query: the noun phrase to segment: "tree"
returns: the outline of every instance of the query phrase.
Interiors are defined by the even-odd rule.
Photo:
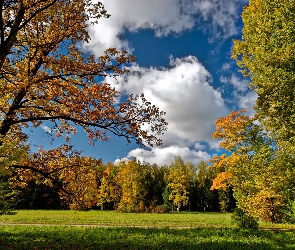
[[[237,206],[248,214],[268,221],[277,222],[286,219],[286,212],[290,207],[291,202],[294,200],[294,182],[293,178],[294,174],[294,160],[286,148],[278,147],[275,141],[269,137],[266,131],[259,125],[255,122],[255,118],[251,118],[243,114],[246,111],[232,111],[228,116],[217,119],[216,124],[216,129],[212,136],[221,140],[220,146],[229,151],[231,154],[212,157],[213,168],[218,169],[219,174],[213,181],[212,189],[223,189],[229,186],[233,188],[235,197],[237,201]]]
[[[1,33],[0,55],[0,135],[12,137],[24,127],[31,124],[36,128],[46,121],[51,121],[53,130],[59,136],[64,133],[75,133],[75,126],[82,126],[86,132],[90,141],[108,140],[107,131],[119,136],[126,137],[128,141],[135,139],[138,144],[146,143],[150,145],[157,145],[162,143],[156,136],[166,130],[166,123],[162,116],[165,114],[145,99],[143,95],[137,96],[132,95],[124,101],[118,104],[121,94],[104,81],[106,76],[115,76],[129,73],[128,69],[122,66],[135,61],[135,57],[124,51],[118,51],[112,48],[105,51],[105,55],[96,58],[89,52],[82,52],[81,45],[90,39],[88,32],[88,27],[102,17],[109,17],[101,3],[94,4],[89,0],[80,0],[74,1],[60,0],[42,1],[44,0],[12,1],[1,1],[0,29]]]
[[[100,159],[98,160],[93,158],[87,157],[76,157],[72,159],[72,167],[67,167],[62,169],[59,174],[59,178],[62,183],[62,187],[59,192],[61,200],[68,205],[70,209],[77,210],[88,210],[97,205],[99,200],[99,193],[96,173],[96,169],[102,163]]]
[[[265,125],[267,129],[271,131],[282,140],[290,142],[290,147],[294,146],[295,126],[294,86],[295,62],[295,38],[294,34],[295,24],[295,10],[294,1],[288,0],[251,0],[248,6],[244,7],[242,15],[244,26],[241,40],[234,40],[233,57],[241,68],[244,76],[251,78],[250,86],[258,95],[255,108],[260,122]]]
[[[117,180],[121,187],[121,191],[122,191],[121,195],[120,203],[117,209],[121,211],[132,212],[141,212],[145,211],[145,197],[147,193],[146,185],[147,187],[146,179],[147,171],[144,165],[135,159],[128,161],[121,161],[119,164],[119,171],[117,175]]]
[[[103,210],[105,206],[106,205],[112,203],[114,204],[115,209],[118,205],[120,201],[121,195],[121,188],[119,184],[115,182],[116,176],[118,172],[118,167],[111,163],[107,163],[105,166],[105,170],[103,171],[103,175],[101,179],[100,180],[99,192],[98,197],[98,202],[97,204],[101,206],[101,210]]]
[[[20,161],[20,159],[26,159],[28,156],[28,147],[23,145],[18,142],[18,139],[12,140],[5,139],[0,137],[0,209],[4,210],[9,208],[13,208],[18,202],[18,196],[19,192],[11,186],[11,178],[14,173],[12,169],[11,170],[10,165]]]
[[[147,188],[146,186],[147,192],[146,199],[149,204],[149,209],[152,210],[158,206],[163,204],[164,202],[163,197],[163,193],[165,189],[166,184],[164,178],[166,172],[167,174],[167,170],[168,170],[166,166],[162,166],[160,167],[155,164],[151,165],[147,164],[149,163],[144,163],[145,166],[147,171],[147,175],[146,179],[147,183]]]
[[[171,200],[173,204],[177,206],[177,211],[180,211],[181,206],[185,206],[188,205],[189,201],[189,194],[188,189],[192,181],[194,172],[194,166],[190,163],[189,162],[185,164],[181,157],[175,157],[174,161],[172,163],[169,168],[168,172],[165,177],[165,178],[168,182],[168,187],[170,188],[171,192],[169,196],[169,200]]]
[[[190,192],[191,207],[195,210],[204,212],[215,211],[219,211],[218,196],[218,191],[214,190],[210,190],[210,189],[212,185],[213,173],[212,168],[209,168],[208,163],[204,162],[205,161],[200,161],[196,166],[196,175],[195,180]]]
[[[91,0],[79,0],[75,1],[61,0],[19,0],[13,1],[5,0],[0,3],[1,8],[0,23],[0,137],[7,141],[19,139],[17,143],[24,143],[27,138],[23,129],[28,126],[38,127],[44,122],[51,127],[53,133],[57,136],[65,135],[67,142],[70,138],[69,133],[76,133],[76,127],[81,126],[87,134],[90,143],[100,140],[107,141],[110,133],[127,139],[127,143],[134,140],[138,143],[152,146],[162,144],[158,136],[166,130],[167,124],[163,117],[164,113],[145,99],[144,95],[134,96],[125,96],[105,82],[107,76],[113,77],[130,73],[126,66],[135,61],[135,57],[124,51],[119,51],[113,48],[106,49],[104,56],[96,57],[89,51],[83,50],[83,43],[89,42],[88,28],[100,19],[109,17],[101,2],[93,4]],[[76,156],[77,152],[71,152],[69,145],[64,145],[59,148],[46,151],[41,151],[28,157],[21,158],[17,161],[11,161],[9,167],[16,170],[18,177],[14,178],[18,184],[24,184],[22,180],[39,179],[50,185],[54,182],[61,170],[72,166],[72,162],[65,158]],[[10,155],[6,154],[1,156],[8,159]]]

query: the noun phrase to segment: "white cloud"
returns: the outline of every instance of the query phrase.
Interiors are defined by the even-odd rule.
[[[219,117],[226,115],[228,111],[219,91],[215,90],[211,85],[211,77],[209,73],[194,56],[189,56],[184,58],[170,59],[170,68],[142,68],[137,65],[130,67],[132,74],[125,77],[118,77],[117,80],[110,78],[107,81],[122,92],[137,94],[144,93],[147,100],[159,107],[161,110],[166,112],[166,119],[168,123],[168,130],[162,138],[164,144],[162,149],[156,149],[161,152],[167,152],[164,148],[177,149],[181,152],[191,151],[190,154],[195,155],[198,151],[188,149],[198,145],[200,145],[195,149],[199,150],[201,144],[196,144],[201,141],[215,147],[211,135],[215,127],[215,120]],[[146,158],[151,159],[155,149],[143,153]],[[135,156],[139,151],[135,150],[128,156]],[[167,160],[164,156],[160,156],[165,158],[162,162]],[[204,152],[200,153],[204,157]]]
[[[121,91],[124,91],[129,94],[137,94],[144,93],[147,100],[154,104],[167,113],[165,117],[168,123],[168,130],[163,137],[164,146],[176,145],[181,147],[186,146],[193,146],[196,141],[200,141],[211,142],[211,135],[215,126],[215,120],[219,117],[228,113],[224,101],[221,96],[221,93],[216,90],[210,85],[211,77],[209,73],[196,58],[192,56],[179,59],[175,59],[171,58],[170,64],[172,68],[164,68],[160,69],[154,68],[141,68],[135,64],[131,69],[132,75],[117,78],[117,80],[111,78],[107,81]]]
[[[161,148],[154,148],[149,151],[148,150],[140,149],[135,149],[129,152],[127,156],[128,158],[132,157],[136,157],[138,160],[148,162],[152,164],[156,163],[159,166],[165,165],[170,165],[171,162],[173,162],[175,156],[179,156],[186,162],[191,162],[194,164],[196,164],[203,160],[203,161],[207,161],[212,157],[206,152],[202,151],[198,151],[192,150],[186,147],[170,146],[169,147]]]
[[[249,86],[248,88],[249,81],[246,79],[242,79],[238,78],[234,73],[231,77],[221,77],[220,80],[223,84],[224,83],[232,85],[233,89],[234,89],[232,93],[234,101],[237,105],[239,109],[246,109],[249,114],[253,115],[254,112],[253,107],[255,104],[257,98],[257,94],[254,92],[250,91]]]
[[[241,0],[163,0],[160,1],[156,0],[115,0],[109,1],[105,0],[101,0],[111,17],[107,19],[101,18],[98,24],[89,29],[92,40],[86,47],[91,50],[97,55],[101,55],[106,48],[112,47],[130,49],[128,42],[120,39],[120,35],[127,30],[135,32],[141,29],[153,29],[156,36],[165,36],[171,33],[178,34],[195,26],[211,34],[211,37],[221,37],[225,38],[237,34],[238,30],[236,26],[236,22],[240,15],[239,10],[241,4]],[[243,3],[248,1],[242,0]]]
[[[222,69],[220,70],[225,71],[229,71],[231,68],[231,64],[229,63],[225,63],[222,65]]]
[[[198,150],[202,150],[206,148],[206,146],[199,142],[196,142],[194,146],[195,149]]]
[[[52,134],[52,129],[45,125],[41,125],[41,128],[46,132],[50,134]]]
[[[241,95],[238,100],[238,104],[241,109],[246,109],[248,111],[249,115],[253,115],[254,113],[254,112],[253,108],[257,99],[258,95],[254,92],[248,92],[244,95]]]
[[[249,90],[248,85],[249,81],[245,79],[241,79],[239,78],[234,74],[230,77],[221,77],[220,80],[222,83],[226,83],[230,84],[234,87],[235,91],[240,92],[245,92]]]

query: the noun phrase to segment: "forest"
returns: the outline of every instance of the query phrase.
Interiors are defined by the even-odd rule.
[[[88,157],[79,157],[71,160],[77,164],[78,160],[81,163],[72,167],[63,169],[55,173],[56,178],[51,183],[37,182],[37,173],[25,171],[18,172],[15,176],[7,175],[5,180],[2,174],[2,198],[5,191],[5,184],[8,185],[8,179],[13,179],[13,188],[15,193],[13,195],[9,191],[6,200],[6,204],[11,203],[15,208],[46,209],[71,209],[78,210],[105,209],[114,210],[125,212],[149,212],[162,213],[172,211],[200,211],[204,212],[217,211],[227,212],[232,211],[235,206],[235,201],[230,188],[219,190],[211,190],[212,179],[216,174],[214,169],[209,168],[205,162],[201,162],[196,166],[189,162],[185,163],[180,157],[176,157],[170,166],[162,166],[152,165],[134,160],[127,160],[116,163],[109,163],[103,164],[100,160],[92,159]]]

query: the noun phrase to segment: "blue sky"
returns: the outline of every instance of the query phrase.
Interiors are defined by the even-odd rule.
[[[246,81],[238,71],[237,67],[231,58],[232,40],[241,37],[242,22],[241,15],[243,5],[248,4],[248,0],[118,0],[101,0],[111,15],[110,19],[101,19],[99,23],[89,30],[92,40],[83,47],[98,56],[108,47],[116,47],[120,49],[126,49],[137,56],[137,63],[130,67],[131,72],[129,76],[115,79],[107,78],[108,82],[121,91],[127,94],[138,94],[143,92],[148,100],[166,112],[166,119],[168,123],[168,131],[163,137],[163,146],[154,148],[140,148],[134,143],[127,145],[126,140],[111,135],[109,142],[97,142],[95,146],[88,145],[88,140],[82,129],[78,127],[78,135],[72,135],[72,142],[76,150],[82,150],[84,155],[100,158],[105,162],[128,157],[136,157],[140,160],[160,164],[170,164],[176,156],[180,156],[186,161],[197,163],[202,160],[206,161],[219,151],[218,142],[212,140],[211,136],[215,126],[215,120],[219,117],[227,115],[230,111],[245,108],[250,112],[256,98],[255,94],[249,91]],[[46,124],[32,132],[32,140],[35,145],[42,144],[44,150],[63,142],[61,138],[52,142],[52,137],[45,132],[47,129]]]

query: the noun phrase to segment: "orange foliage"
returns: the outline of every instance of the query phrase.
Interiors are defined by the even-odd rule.
[[[164,113],[145,99],[144,95],[130,96],[125,102],[117,103],[122,94],[105,82],[107,76],[116,76],[130,73],[124,65],[135,61],[135,57],[124,51],[119,51],[113,48],[106,50],[104,55],[97,58],[89,52],[85,53],[81,50],[81,43],[87,42],[90,38],[87,29],[92,22],[97,22],[99,18],[109,16],[100,2],[93,4],[91,0],[78,0],[74,1],[58,0],[43,1],[37,0],[28,0],[26,1],[1,1],[1,17],[0,28],[1,32],[0,53],[0,135],[5,136],[9,134],[14,134],[16,128],[20,129],[30,123],[37,128],[45,121],[51,121],[57,136],[76,132],[75,125],[82,126],[87,134],[91,144],[97,140],[108,140],[106,132],[111,132],[116,135],[125,137],[129,141],[134,138],[139,144],[146,143],[152,146],[162,144],[157,136],[165,132],[167,124],[163,118]],[[141,125],[150,124],[149,128]]]
[[[213,182],[211,187],[210,190],[219,189],[227,189],[231,182],[232,175],[226,172],[222,172],[218,174],[216,178],[213,179]]]

